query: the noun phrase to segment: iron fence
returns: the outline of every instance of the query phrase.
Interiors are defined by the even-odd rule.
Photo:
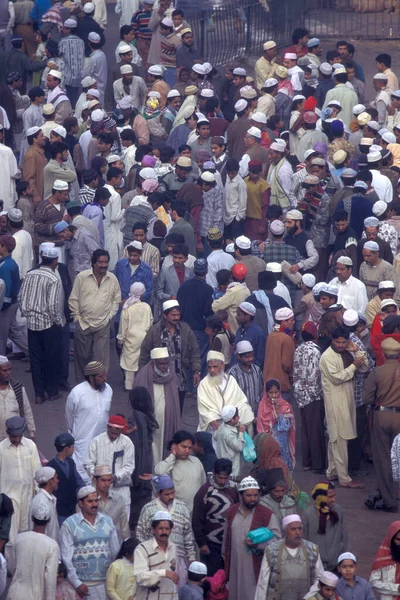
[[[395,39],[400,38],[400,0],[306,0],[305,13],[305,25],[315,36],[326,38],[332,37],[338,39]]]
[[[183,10],[185,15],[190,23],[202,57],[215,66],[223,65],[235,59],[243,59],[246,55],[261,54],[263,43],[269,39],[274,39],[279,46],[290,44],[292,29],[303,24],[304,16],[304,0],[269,0],[255,3],[254,0],[241,0],[237,2],[225,2],[218,5],[219,0],[210,6],[207,2],[196,6],[192,0],[178,0],[177,6]]]

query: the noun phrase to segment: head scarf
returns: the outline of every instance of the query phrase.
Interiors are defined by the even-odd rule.
[[[283,470],[286,487],[285,493],[290,487],[290,474],[287,466],[281,455],[281,452],[279,444],[270,434],[264,433],[260,433],[254,439],[255,446],[257,457],[256,466],[258,470],[263,469],[280,468]]]
[[[161,112],[159,108],[159,102],[157,98],[148,98],[142,112],[144,118],[147,120],[154,118],[161,114]]]
[[[338,522],[339,518],[336,512],[331,509],[328,504],[328,489],[334,489],[334,485],[328,482],[318,483],[312,490],[311,495],[314,501],[317,512],[319,516],[319,526],[318,533],[324,535],[326,531],[326,523],[329,518],[334,526]]]
[[[327,151],[328,149],[327,144],[326,144],[322,142],[317,142],[314,146],[314,150],[322,154],[325,161],[327,160]]]
[[[393,157],[393,165],[397,167],[400,167],[400,144],[396,143],[391,143],[393,144],[388,144],[387,149],[392,153]]]
[[[159,184],[158,180],[149,178],[142,183],[142,189],[143,191],[148,193],[149,194],[154,192],[158,189],[159,185]]]
[[[393,538],[400,530],[400,521],[394,521],[388,527],[386,535],[381,544],[377,552],[371,571],[380,570],[386,567],[395,566],[395,579],[393,583],[400,584],[400,563],[393,560],[391,553],[391,542]],[[393,599],[396,600],[400,597],[399,595],[393,595]]]
[[[141,295],[142,297],[145,292],[145,287],[143,283],[139,282],[136,282],[131,285],[128,298],[125,302],[123,306],[123,310],[127,309],[128,308],[134,304],[140,301]]]

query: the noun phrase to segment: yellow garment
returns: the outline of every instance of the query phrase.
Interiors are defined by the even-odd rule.
[[[106,579],[106,591],[110,600],[133,600],[135,596],[136,586],[133,573],[133,563],[124,558],[114,561],[108,568]]]
[[[163,206],[160,206],[155,212],[158,220],[160,220],[164,223],[167,228],[170,226],[171,226],[171,222]]]
[[[246,217],[261,220],[262,218],[262,202],[261,197],[264,192],[270,188],[270,186],[264,179],[260,177],[257,182],[254,182],[249,179],[249,177],[245,177],[245,181],[247,188],[247,202]]]
[[[74,321],[78,321],[81,328],[84,331],[89,328],[93,331],[98,331],[107,325],[113,318],[117,312],[121,301],[121,293],[119,284],[114,274],[108,271],[101,281],[99,286],[93,273],[93,269],[89,269],[79,273],[75,280],[74,285],[69,300],[69,305]]]
[[[138,370],[138,362],[140,353],[141,345],[146,334],[152,325],[153,319],[150,306],[146,303],[140,301],[133,304],[127,308],[122,310],[120,320],[119,329],[117,340],[123,344],[120,360],[120,364],[122,369],[134,372]]]
[[[263,55],[255,64],[255,70],[257,86],[258,89],[261,90],[266,80],[274,75],[275,67],[275,59],[268,61]]]
[[[390,144],[388,144],[387,149],[392,153],[393,157],[393,165],[397,167],[400,167],[400,144],[394,143]]]

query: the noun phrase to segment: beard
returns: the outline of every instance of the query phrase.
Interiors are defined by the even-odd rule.
[[[219,386],[222,382],[224,378],[224,372],[214,376],[208,375],[207,374],[208,382],[209,382],[211,386],[215,387]]]
[[[154,363],[154,371],[159,377],[164,378],[168,377],[170,374],[170,368],[165,372],[161,371]]]

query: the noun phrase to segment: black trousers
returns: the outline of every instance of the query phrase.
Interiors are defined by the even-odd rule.
[[[349,471],[358,471],[360,468],[363,451],[363,445],[365,438],[367,427],[367,405],[363,405],[356,408],[356,423],[357,437],[348,441],[348,465]]]
[[[43,397],[45,391],[50,398],[58,393],[58,387],[60,371],[61,347],[62,327],[57,325],[53,325],[48,329],[40,331],[35,331],[28,329],[28,342],[32,379],[36,397],[37,396]]]
[[[301,437],[302,457],[303,467],[307,468],[311,467],[312,470],[324,470],[326,467],[326,447],[324,425],[324,419],[325,415],[324,404],[322,400],[311,403],[300,409],[301,423]]]

